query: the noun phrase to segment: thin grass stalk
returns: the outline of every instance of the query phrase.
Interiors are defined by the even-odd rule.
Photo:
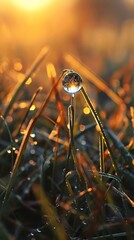
[[[101,132],[106,145],[109,152],[109,154],[111,158],[113,165],[114,168],[118,175],[119,175],[118,167],[116,161],[114,160],[114,156],[113,156],[111,148],[107,137],[105,131],[98,115],[90,99],[83,86],[82,86],[80,90],[88,105],[95,120],[100,129]]]
[[[69,105],[68,109],[68,113],[69,129],[70,141],[70,145],[72,156],[78,172],[79,177],[81,177],[80,164],[76,154],[76,151],[74,141],[74,136],[73,132],[74,126],[74,95],[72,95],[71,98],[71,105]]]
[[[14,142],[12,143],[11,143],[4,149],[0,152],[0,158],[2,156],[6,153],[8,153],[6,152],[12,148],[12,146],[16,147],[16,143]],[[17,145],[20,141],[21,143],[22,137],[22,136],[19,138],[18,137]]]
[[[31,67],[26,73],[25,77],[16,90],[9,103],[5,110],[4,114],[3,115],[4,118],[6,118],[10,111],[10,110],[15,102],[17,97],[21,90],[24,85],[29,78],[29,77],[33,76],[32,75],[39,66],[43,61],[47,54],[49,49],[47,48],[49,47],[44,47],[39,54],[33,63]]]
[[[99,136],[99,147],[100,161],[100,172],[105,172],[104,156],[104,139],[102,133],[100,133]]]
[[[9,128],[7,123],[4,117],[2,116],[0,116],[1,119],[3,120],[8,133],[10,141],[10,148],[6,149],[8,150],[6,151],[11,150],[11,155],[12,163],[13,165],[13,159],[14,161],[13,156],[13,150],[14,142],[12,136],[12,135]]]
[[[21,131],[22,126],[24,123],[29,113],[30,109],[33,104],[33,103],[35,100],[37,96],[42,89],[42,87],[39,87],[33,95],[29,105],[26,112],[24,117],[21,123],[19,128],[18,133]]]
[[[36,197],[40,202],[42,210],[42,212],[46,215],[47,215],[48,220],[51,226],[53,232],[56,238],[54,239],[61,240],[67,240],[66,234],[64,229],[62,225],[59,221],[58,218],[57,214],[54,208],[51,204],[47,196],[40,186],[34,186],[33,190]]]
[[[30,121],[27,127],[26,132],[26,133],[23,138],[20,146],[19,151],[17,156],[13,167],[12,172],[7,190],[4,199],[2,208],[3,207],[4,207],[10,195],[15,182],[17,173],[21,160],[22,155],[25,149],[30,135],[36,122],[44,110],[50,99],[54,91],[62,77],[63,73],[62,73],[58,80],[55,83],[48,94],[46,98],[41,107],[36,114]]]

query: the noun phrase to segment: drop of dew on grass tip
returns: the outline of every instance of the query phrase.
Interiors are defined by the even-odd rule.
[[[64,77],[63,77],[62,81],[63,87],[66,92],[70,94],[74,94],[78,92],[78,90],[79,92],[82,86],[82,79],[79,74],[78,74],[75,72],[67,70]]]

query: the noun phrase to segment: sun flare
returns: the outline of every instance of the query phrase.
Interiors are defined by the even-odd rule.
[[[18,0],[20,1],[16,0],[11,0],[12,4],[16,6],[17,7],[21,8],[21,9],[29,11],[33,11],[41,9],[43,7],[47,6],[51,3],[55,1],[53,0]]]

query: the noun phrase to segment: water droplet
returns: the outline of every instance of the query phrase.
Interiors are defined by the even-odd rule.
[[[87,225],[87,223],[84,219],[82,222],[83,225]]]
[[[85,209],[82,207],[81,206],[80,211],[83,211]]]
[[[32,236],[34,236],[34,234],[32,233],[29,234]]]
[[[77,73],[70,70],[65,71],[67,72],[63,78],[62,81],[63,87],[66,92],[70,94],[74,94],[78,92],[81,89],[82,85],[82,79],[78,73],[77,75]]]
[[[7,151],[8,154],[11,154],[11,150],[9,148]]]
[[[86,141],[84,140],[82,140],[81,143],[83,146],[86,145]]]
[[[35,138],[36,134],[35,136],[35,133],[31,133],[30,136],[30,137]]]
[[[31,149],[30,153],[34,155],[35,154],[35,150],[33,149]]]
[[[41,233],[41,230],[38,228],[35,230],[39,233]]]

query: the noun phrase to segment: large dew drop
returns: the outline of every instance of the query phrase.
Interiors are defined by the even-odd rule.
[[[78,90],[79,92],[82,86],[82,79],[78,73],[77,75],[77,73],[70,70],[67,70],[67,72],[63,78],[62,81],[63,87],[66,92],[70,94],[74,94],[78,92]]]

